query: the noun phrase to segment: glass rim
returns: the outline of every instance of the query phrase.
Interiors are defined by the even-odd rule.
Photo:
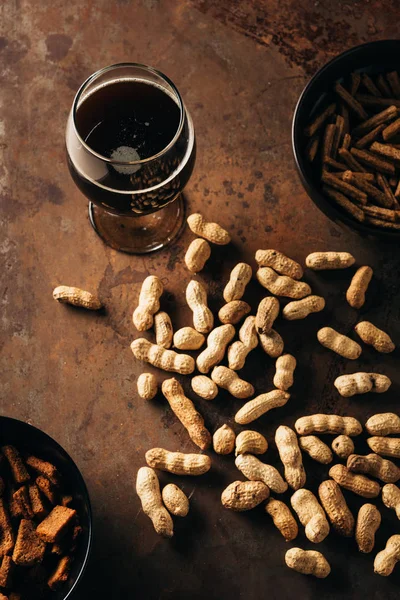
[[[87,78],[80,86],[75,96],[72,107],[72,121],[75,133],[80,142],[86,149],[89,153],[106,163],[124,166],[141,165],[155,160],[163,156],[175,144],[181,133],[184,124],[185,110],[184,104],[181,96],[175,84],[166,75],[150,66],[139,63],[128,62],[126,63],[117,63],[102,68],[96,71]],[[84,91],[88,85],[101,75],[111,70],[123,67],[137,67],[143,69],[156,75],[166,82],[172,89],[176,95],[180,112],[180,121],[176,133],[170,142],[158,153],[149,157],[143,159],[132,161],[125,161],[117,160],[106,157],[92,149],[82,138],[78,130],[76,123],[76,115],[79,101]]]

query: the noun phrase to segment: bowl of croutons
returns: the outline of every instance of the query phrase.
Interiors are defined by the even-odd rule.
[[[0,424],[0,600],[65,600],[71,596],[83,574],[87,563],[91,546],[92,530],[92,521],[90,499],[82,475],[72,459],[60,445],[44,432],[22,421],[2,416]]]

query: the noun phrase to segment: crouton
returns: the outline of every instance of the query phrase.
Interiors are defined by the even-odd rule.
[[[66,532],[68,527],[76,517],[76,511],[67,507],[57,505],[51,512],[37,527],[37,533],[44,542],[53,543],[60,540]]]
[[[29,496],[32,509],[34,515],[40,519],[42,519],[46,516],[48,512],[45,507],[42,501],[40,494],[39,489],[36,484],[31,484],[28,489],[29,491]]]
[[[30,520],[22,519],[18,531],[17,538],[14,549],[12,558],[17,565],[26,566],[32,566],[42,562],[47,544],[37,535],[34,524]]]
[[[13,477],[16,483],[23,484],[30,480],[30,476],[21,458],[17,449],[13,445],[10,445],[2,447],[2,451],[4,455],[8,461],[12,472]]]
[[[41,492],[53,506],[56,504],[56,494],[53,486],[49,480],[42,476],[39,476],[36,480],[36,484]]]
[[[50,480],[53,485],[58,486],[60,479],[60,475],[56,467],[52,464],[48,462],[42,460],[36,457],[31,455],[26,460],[26,464],[43,476]]]
[[[15,566],[10,556],[4,556],[1,563],[0,572],[0,586],[4,588],[10,587],[12,582],[12,572]]]
[[[61,505],[64,506],[69,506],[73,501],[73,497],[69,495],[63,495],[61,499]]]
[[[30,503],[29,495],[27,486],[21,486],[15,493],[14,491],[13,497],[15,501],[18,505],[20,514],[24,519],[32,519],[34,516]]]
[[[50,577],[48,581],[48,585],[51,590],[55,590],[61,585],[68,580],[72,559],[70,556],[63,556],[59,562],[55,570]]]
[[[14,536],[8,512],[6,508],[4,500],[0,497],[0,557],[9,554],[13,550],[14,544]]]

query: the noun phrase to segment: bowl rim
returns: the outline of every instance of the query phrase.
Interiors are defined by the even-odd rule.
[[[368,48],[379,46],[388,46],[393,44],[398,45],[400,50],[400,39],[388,38],[364,43],[354,46],[335,56],[318,69],[304,87],[296,103],[292,120],[291,134],[292,150],[297,170],[304,188],[311,201],[329,220],[340,221],[346,225],[349,229],[358,231],[369,236],[382,239],[398,240],[400,237],[400,230],[381,229],[361,223],[351,218],[345,213],[339,210],[337,206],[333,203],[329,202],[325,195],[317,188],[312,180],[308,176],[304,169],[305,159],[305,155],[300,147],[299,136],[299,113],[305,98],[317,80],[338,61],[344,59],[348,56],[359,53]],[[313,195],[318,196],[318,203],[314,200]]]
[[[88,536],[87,545],[82,563],[75,580],[72,586],[63,598],[63,600],[66,600],[72,596],[81,580],[86,569],[92,548],[93,534],[93,516],[90,498],[87,486],[79,468],[68,452],[53,438],[43,430],[23,420],[3,415],[0,415],[0,421],[6,421],[15,423],[19,426],[23,426],[36,431],[43,436],[63,454],[64,454],[78,475],[87,507],[88,519]]]

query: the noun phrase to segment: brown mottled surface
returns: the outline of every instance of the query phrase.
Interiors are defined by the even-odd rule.
[[[213,294],[212,308],[221,306],[221,291],[229,270],[240,259],[253,263],[254,251],[260,247],[276,247],[299,260],[314,250],[351,250],[360,264],[371,264],[376,274],[361,315],[388,329],[400,344],[398,249],[360,239],[331,223],[310,203],[298,179],[291,156],[290,127],[294,104],[310,73],[336,53],[359,42],[398,35],[398,0],[332,2],[328,0],[223,0],[51,1],[4,0],[0,7],[0,233],[1,363],[0,406],[2,413],[26,420],[50,433],[70,452],[83,472],[93,499],[95,538],[91,563],[76,598],[162,600],[290,598],[397,598],[400,572],[387,579],[373,575],[373,555],[359,555],[354,542],[332,535],[319,546],[332,564],[332,575],[323,582],[288,571],[283,562],[286,545],[260,507],[250,514],[235,514],[222,509],[219,497],[223,487],[239,477],[231,457],[214,457],[211,473],[191,480],[162,474],[161,480],[179,482],[191,497],[190,516],[176,521],[176,536],[169,542],[156,536],[134,493],[135,474],[150,446],[196,451],[162,397],[146,404],[136,396],[135,381],[142,368],[134,362],[129,344],[135,334],[131,320],[141,280],[148,274],[159,274],[167,289],[163,302],[176,327],[191,323],[182,285],[190,280],[182,259],[191,235],[188,231],[168,249],[144,258],[119,254],[104,245],[88,225],[86,203],[68,176],[64,152],[64,128],[73,94],[84,78],[103,65],[128,60],[152,64],[168,74],[179,86],[195,121],[198,144],[197,166],[187,190],[188,205],[223,223],[233,235],[233,247],[216,249],[203,275]],[[314,335],[319,325],[330,324],[348,333],[359,316],[346,305],[344,295],[350,273],[306,275],[314,290],[328,297],[326,312],[301,323],[278,323],[288,349],[298,357],[297,379],[289,405],[254,425],[270,439],[278,422],[291,425],[300,414],[318,410],[352,414],[364,420],[374,412],[398,407],[398,353],[385,357],[368,350],[352,365],[318,346]],[[386,395],[341,400],[331,384],[338,374],[362,368],[381,370],[396,381]],[[76,285],[98,293],[107,306],[106,314],[88,313],[55,303],[50,292],[57,284]],[[196,401],[211,431],[231,419],[241,403],[225,394],[213,402]],[[271,388],[274,364],[257,349],[242,373],[254,381],[258,392]],[[382,548],[388,535],[399,530],[394,513],[383,508],[385,525],[377,534],[377,548]],[[310,487],[314,490],[328,469],[306,461]],[[245,298],[254,303],[263,295],[254,282]],[[302,532],[295,544],[311,549]],[[274,443],[267,458],[278,465]],[[352,509],[361,503],[346,492]]]

